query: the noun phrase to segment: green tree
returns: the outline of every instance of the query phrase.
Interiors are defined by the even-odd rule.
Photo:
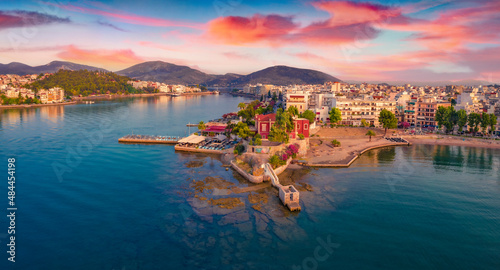
[[[277,112],[276,116],[276,120],[275,124],[271,127],[269,135],[269,140],[284,143],[288,143],[289,139],[289,137],[288,133],[292,131],[293,129],[293,122],[292,115],[288,112],[283,111],[280,107]]]
[[[379,122],[382,123],[383,126],[385,130],[385,135],[384,135],[385,137],[387,133],[387,129],[396,128],[397,128],[397,119],[393,113],[385,109],[383,109],[380,113],[379,118]]]
[[[470,113],[468,116],[468,125],[470,129],[470,133],[471,132],[477,133],[479,129],[478,128],[479,125],[481,121],[481,117],[479,114],[475,113]]]
[[[299,114],[299,112],[297,108],[293,106],[290,106],[287,111],[289,113],[293,116],[298,116]]]
[[[256,111],[255,109],[255,114],[258,115],[263,114],[266,110],[267,109],[263,107],[259,107]]]
[[[294,127],[292,115],[288,112],[283,111],[282,109],[278,109],[276,116],[276,121],[275,125],[287,132],[291,132],[292,131]]]
[[[234,148],[233,153],[237,155],[239,155],[245,151],[245,146],[242,144],[241,143],[237,144]]]
[[[273,125],[269,133],[269,140],[272,141],[283,143],[288,143],[289,141],[289,136],[287,132],[283,129],[277,126],[278,125]]]
[[[375,132],[371,130],[368,130],[366,134],[364,135],[369,136],[369,141],[371,141],[371,137],[374,136],[376,136]]]
[[[200,130],[201,131],[206,129],[206,126],[204,122],[202,121],[200,121],[198,125],[198,130]]]
[[[364,127],[368,127],[369,125],[369,123],[364,119],[361,120],[361,125]]]
[[[235,124],[230,121],[229,121],[226,126],[225,131],[224,133],[227,138],[230,138],[231,132],[235,126]]]
[[[459,128],[459,132],[460,132],[464,129],[463,128],[467,123],[467,114],[465,110],[463,109],[462,109],[458,111],[457,114],[458,121],[457,122]]]
[[[480,125],[482,129],[483,134],[486,134],[487,130],[490,125],[490,116],[491,115],[484,112],[481,114],[481,118]]]
[[[446,122],[448,117],[448,113],[446,109],[446,107],[440,106],[439,106],[437,111],[436,112],[435,116],[435,120],[438,124],[438,128],[441,128]]]
[[[301,114],[302,119],[303,118],[305,118],[309,120],[309,123],[313,123],[315,120],[316,115],[315,115],[313,111],[309,110],[307,110],[305,111]]]
[[[241,102],[242,103],[239,103],[237,107],[241,110],[244,110],[242,109],[246,108],[247,105],[246,104]]]
[[[268,162],[269,162],[270,165],[274,168],[280,167],[279,166],[281,162],[280,158],[276,155],[274,155],[270,157]]]
[[[450,131],[453,133],[453,131],[456,125],[458,124],[459,118],[458,112],[455,110],[453,106],[450,106],[448,110],[449,110],[450,114],[449,115],[449,124],[445,127],[447,127],[447,132]]]
[[[243,122],[239,122],[232,130],[232,133],[239,136],[240,138],[247,139],[250,135],[251,132],[247,124]]]
[[[271,98],[271,91],[269,90],[267,94],[267,98]]]
[[[248,122],[250,122],[252,118],[256,115],[256,112],[254,108],[258,106],[260,103],[260,101],[258,100],[254,100],[256,101],[253,101],[247,105],[245,105],[243,104],[245,103],[241,103],[237,106],[240,108],[242,107],[245,109],[242,109],[238,112],[238,116],[240,116],[246,120]],[[241,106],[242,104],[244,105],[242,106]]]
[[[342,119],[341,111],[337,108],[332,108],[329,113],[330,122],[334,124],[335,124],[341,121]]]
[[[490,114],[490,123],[489,121],[490,127],[490,131],[493,135],[494,130],[495,132],[495,127],[497,124],[497,118],[495,114]]]
[[[455,126],[458,122],[459,118],[458,114],[452,106],[447,107],[439,106],[437,111],[436,114],[435,118],[438,123],[438,127],[444,126],[446,129],[446,133],[448,133],[453,130]]]

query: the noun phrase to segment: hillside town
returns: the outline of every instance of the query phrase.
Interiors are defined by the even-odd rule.
[[[412,128],[424,129],[431,131],[437,129],[436,113],[439,107],[447,107],[454,106],[456,111],[463,110],[468,114],[475,113],[479,114],[486,113],[500,117],[500,111],[499,86],[486,86],[470,87],[450,85],[441,87],[419,87],[408,84],[401,86],[392,86],[385,84],[352,84],[337,82],[330,82],[320,85],[306,85],[280,86],[259,84],[246,86],[239,92],[259,97],[274,95],[283,96],[287,109],[292,106],[298,109],[299,114],[310,109],[316,116],[316,123],[321,124],[329,122],[329,113],[332,108],[337,108],[341,111],[342,119],[338,124],[348,126],[360,126],[365,125],[379,127],[378,117],[381,111],[385,109],[393,113],[396,117],[400,126],[405,125]],[[495,131],[500,132],[498,124]]]
[[[365,126],[380,127],[379,118],[380,112],[385,109],[394,114],[398,121],[399,126],[421,130],[433,131],[439,126],[436,120],[436,113],[439,107],[449,107],[453,106],[456,111],[463,110],[468,114],[493,114],[500,118],[500,102],[499,95],[500,89],[497,85],[470,87],[465,86],[449,85],[440,87],[403,85],[399,86],[393,86],[386,84],[354,84],[339,82],[328,82],[323,84],[313,85],[294,85],[282,86],[266,84],[246,85],[236,92],[264,100],[273,96],[279,97],[279,102],[283,104],[285,110],[294,106],[300,115],[307,110],[314,112],[315,118],[314,124],[325,124],[330,122],[329,116],[332,108],[338,108],[341,113],[341,121],[337,124],[347,126]],[[29,84],[52,75],[48,74],[16,75],[0,75],[0,94],[3,100],[21,98],[26,102],[46,104],[65,102],[65,90],[59,87],[40,90],[36,92],[24,87]],[[126,82],[136,89],[152,89],[156,92],[163,93],[198,93],[206,90],[206,86],[194,85],[179,85],[148,81],[132,80]],[[500,131],[497,123],[495,130],[496,134]]]
[[[61,103],[66,101],[65,89],[58,87],[54,87],[46,89],[41,89],[36,91],[26,88],[26,86],[36,81],[44,79],[54,74],[52,73],[48,73],[44,74],[18,75],[13,74],[0,75],[0,97],[2,98],[0,101],[3,105],[22,104],[48,104]],[[207,89],[203,86],[193,85],[181,85],[171,84],[149,81],[132,80],[127,82],[127,84],[140,91],[146,89],[151,89],[155,92],[162,93],[174,93],[178,94],[189,93],[198,93]],[[96,93],[89,96],[99,95]]]
[[[55,87],[48,89],[40,89],[36,94],[33,90],[25,88],[24,86],[38,80],[45,78],[53,74],[48,73],[39,75],[35,74],[22,76],[10,74],[4,75],[0,75],[0,96],[2,96],[2,101],[6,99],[20,99],[28,104],[35,103],[48,104],[65,102],[65,90],[59,87]],[[19,103],[23,103],[18,100],[16,101]]]
[[[137,89],[150,88],[156,89],[157,90],[162,93],[179,93],[177,94],[186,93],[192,93],[201,92],[202,90],[200,87],[196,86],[177,85],[173,84],[159,83],[161,82],[145,81],[135,80],[133,81],[129,81],[128,83]]]

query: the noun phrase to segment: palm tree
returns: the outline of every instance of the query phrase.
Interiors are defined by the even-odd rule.
[[[200,121],[198,125],[198,130],[202,131],[206,129],[206,126],[204,122],[202,121]]]
[[[244,103],[239,103],[237,107],[241,110],[245,108],[246,106],[246,104]]]
[[[365,135],[369,136],[369,141],[371,141],[371,137],[374,136],[376,136],[375,132],[371,130],[368,130],[366,134]]]

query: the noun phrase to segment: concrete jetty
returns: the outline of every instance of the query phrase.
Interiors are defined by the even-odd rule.
[[[176,136],[160,136],[140,135],[127,135],[123,137],[118,139],[118,142],[123,143],[130,143],[149,144],[177,144],[180,139],[182,139],[182,137]]]
[[[272,185],[279,189],[279,195],[280,199],[284,205],[288,207],[290,211],[300,211],[301,209],[299,202],[299,191],[292,185],[284,186],[280,184],[279,179],[272,168],[272,167],[268,162],[264,166],[265,175],[270,177]]]

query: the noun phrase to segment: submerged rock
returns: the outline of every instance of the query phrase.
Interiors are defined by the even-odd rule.
[[[244,204],[241,200],[240,198],[222,198],[218,199],[210,199],[209,202],[211,205],[215,205],[221,208],[230,209],[241,206],[244,206]]]
[[[202,167],[204,164],[204,162],[200,161],[190,161],[184,164],[187,168],[195,168]]]

